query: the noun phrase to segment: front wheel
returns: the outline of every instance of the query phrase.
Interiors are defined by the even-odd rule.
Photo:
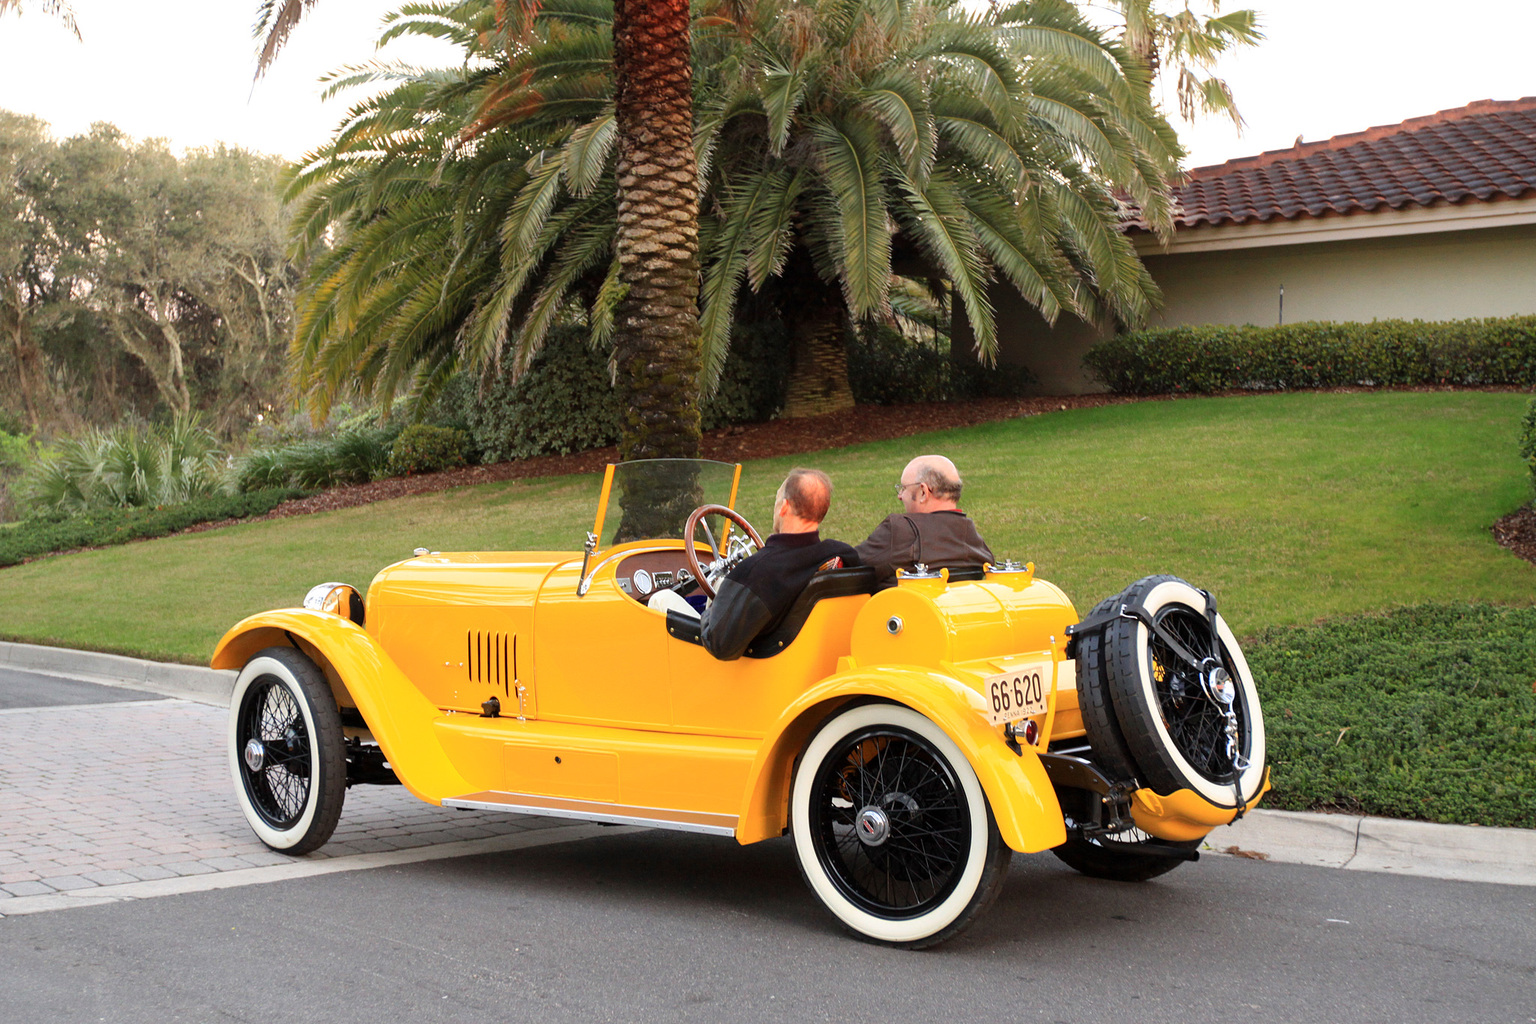
[[[999,893],[1010,858],[976,774],[955,743],[935,723],[908,707],[876,702],[857,706],[835,716],[810,740],[795,774],[791,795],[791,824],[798,864],[810,888],[844,925],[865,939],[905,948],[922,948],[942,942],[966,928]]]
[[[292,648],[272,647],[261,651],[242,668],[233,690],[229,725],[230,763],[238,801],[252,829],[268,847],[293,855],[308,853],[324,844],[334,832],[342,809],[346,785],[346,757],[339,712],[325,676],[311,660]]]

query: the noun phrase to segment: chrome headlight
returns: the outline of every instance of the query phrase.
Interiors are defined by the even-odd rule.
[[[326,582],[311,588],[307,593],[303,601],[303,608],[328,612],[350,620],[361,626],[364,621],[364,604],[361,596],[356,589],[347,584],[338,582]]]

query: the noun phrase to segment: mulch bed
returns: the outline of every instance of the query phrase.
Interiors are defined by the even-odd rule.
[[[1536,508],[1528,505],[1500,519],[1492,526],[1491,531],[1495,539],[1499,544],[1525,560],[1536,563]]]

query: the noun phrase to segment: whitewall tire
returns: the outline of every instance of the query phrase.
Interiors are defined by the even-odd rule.
[[[253,831],[270,848],[297,856],[322,846],[334,832],[344,802],[346,783],[346,758],[339,713],[330,688],[321,670],[297,649],[276,647],[262,650],[242,667],[232,694],[228,731],[230,765],[238,802]]]
[[[1205,664],[1204,670],[1178,655],[1164,639],[1136,618],[1120,618],[1106,625],[1103,636],[1103,670],[1122,734],[1137,764],[1140,781],[1163,795],[1188,788],[1216,806],[1235,808],[1240,793],[1244,804],[1257,796],[1263,783],[1267,752],[1263,716],[1252,674],[1238,643],[1224,619],[1217,614],[1213,639],[1204,593],[1173,576],[1151,576],[1130,587],[1116,600],[1137,608]],[[1227,710],[1236,734],[1229,750]]]
[[[998,894],[1012,853],[1002,841],[987,800],[974,770],[956,744],[934,723],[909,707],[888,703],[868,703],[841,712],[824,724],[807,746],[796,769],[791,792],[791,827],[799,868],[813,892],[841,923],[864,939],[916,949],[941,942],[968,926]]]

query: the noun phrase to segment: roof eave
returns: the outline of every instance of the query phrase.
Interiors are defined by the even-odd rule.
[[[1140,255],[1207,252],[1375,238],[1383,238],[1536,224],[1536,192],[1521,197],[1428,206],[1410,205],[1395,209],[1388,207],[1315,217],[1308,214],[1294,218],[1178,227],[1165,246],[1155,235],[1135,225],[1128,231]]]

